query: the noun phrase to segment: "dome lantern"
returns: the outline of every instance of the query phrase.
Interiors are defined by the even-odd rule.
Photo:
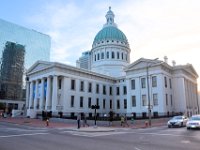
[[[109,11],[107,13],[105,17],[106,17],[106,21],[107,21],[105,25],[104,26],[104,27],[109,26],[115,26],[116,28],[116,24],[114,22],[114,18],[115,16],[111,9],[111,7],[109,7]]]

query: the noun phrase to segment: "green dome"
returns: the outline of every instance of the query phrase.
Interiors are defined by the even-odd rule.
[[[117,28],[113,26],[109,26],[105,27],[97,33],[93,42],[93,44],[99,42],[103,41],[104,40],[116,40],[122,42],[128,43],[128,41],[125,35],[122,31]]]

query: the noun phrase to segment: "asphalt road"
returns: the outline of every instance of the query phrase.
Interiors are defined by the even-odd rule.
[[[158,127],[143,129],[119,129],[113,132],[84,132],[74,131],[67,129],[56,129],[40,128],[32,127],[17,125],[6,123],[0,123],[0,150],[200,150],[200,130],[189,130],[189,131],[185,128],[176,128]]]

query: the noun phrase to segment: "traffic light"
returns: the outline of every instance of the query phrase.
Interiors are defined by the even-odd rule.
[[[91,109],[99,109],[100,108],[99,105],[93,105],[92,104]]]

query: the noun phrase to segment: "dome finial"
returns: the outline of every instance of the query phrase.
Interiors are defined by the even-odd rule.
[[[111,6],[109,6],[109,11],[111,11]]]

